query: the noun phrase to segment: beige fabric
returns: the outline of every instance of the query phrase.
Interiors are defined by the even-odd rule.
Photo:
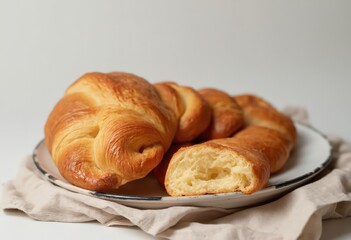
[[[4,185],[1,198],[1,209],[17,209],[24,212],[34,219],[43,221],[82,222],[96,220],[107,226],[116,226],[120,225],[129,226],[135,225],[149,234],[174,239],[302,239],[318,239],[321,234],[321,225],[322,219],[339,218],[351,215],[351,144],[344,142],[341,138],[329,137],[334,149],[332,166],[320,179],[297,189],[275,201],[264,205],[240,210],[227,210],[212,208],[186,207],[174,207],[158,210],[142,210],[124,206],[116,203],[71,192],[57,187],[45,180],[38,172],[29,156],[24,161],[16,178]],[[296,119],[307,122],[307,112],[298,108],[289,108],[285,111]]]

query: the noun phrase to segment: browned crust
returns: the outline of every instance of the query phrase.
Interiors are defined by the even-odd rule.
[[[240,139],[243,144],[252,143],[253,148],[258,149],[266,155],[270,162],[271,168],[271,172],[274,173],[282,169],[288,158],[292,149],[296,143],[297,137],[297,131],[292,119],[279,111],[271,104],[262,98],[252,94],[242,94],[234,97],[244,112],[245,123],[248,128],[243,131],[238,133],[235,137],[236,139]],[[255,126],[261,126],[259,127],[253,127]]]
[[[273,110],[264,108],[256,107],[248,107],[244,109],[245,119],[248,125],[253,125],[264,126],[268,128],[275,129],[283,134],[287,137],[291,139],[291,141],[295,143],[297,138],[297,132],[293,122],[289,117],[280,112]]]
[[[207,102],[211,108],[212,114],[211,123],[207,130],[200,135],[201,140],[208,140],[229,137],[242,128],[244,124],[244,118],[242,110],[236,102],[231,96],[224,92],[213,88],[200,89],[199,92]]]
[[[263,107],[268,108],[274,110],[276,110],[276,108],[270,103],[261,97],[258,96],[253,94],[243,94],[239,95],[236,95],[234,98],[239,105],[243,108],[245,108],[249,106]]]
[[[189,142],[193,140],[199,136],[202,132],[206,130],[210,123],[211,119],[211,112],[210,108],[207,103],[199,93],[190,87],[184,86],[179,85],[173,82],[164,82],[155,84],[155,86],[159,93],[164,103],[177,114],[178,122],[178,128],[175,136],[173,141],[176,143],[184,143]]]
[[[221,141],[234,143],[247,149],[251,149],[260,153],[269,161],[270,169],[271,173],[274,173],[282,169],[286,162],[293,147],[293,143],[290,139],[280,132],[266,127],[252,125],[248,127],[236,134],[233,138],[225,140],[219,140]]]

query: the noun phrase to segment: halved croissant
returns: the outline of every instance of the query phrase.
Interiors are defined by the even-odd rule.
[[[228,142],[224,144],[224,139],[218,139],[182,148],[174,154],[169,163],[165,178],[165,187],[168,193],[173,196],[184,196],[199,195],[217,193],[225,193],[239,191],[249,194],[259,190],[266,186],[268,182],[270,174],[268,162],[263,155],[248,148],[244,148],[238,144]]]
[[[271,173],[279,171],[284,165],[296,141],[296,129],[291,119],[279,112],[270,104],[261,98],[251,95],[243,96],[235,98],[244,111],[246,127],[232,137],[213,140],[183,148],[174,154],[169,163],[165,178],[165,187],[168,193],[173,196],[194,195],[213,193],[224,193],[238,191],[249,194],[259,190],[267,185]]]

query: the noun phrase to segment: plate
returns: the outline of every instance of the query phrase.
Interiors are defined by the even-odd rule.
[[[48,181],[62,188],[78,193],[117,202],[124,205],[134,207],[146,209],[159,209],[174,206],[189,206],[216,207],[228,209],[246,207],[271,201],[306,183],[323,170],[330,163],[331,157],[331,146],[325,136],[315,129],[299,123],[295,123],[298,133],[298,137],[296,146],[283,169],[279,173],[272,175],[266,188],[249,195],[238,192],[219,194],[213,194],[197,196],[170,197],[151,174],[142,179],[128,183],[112,193],[95,192],[77,187],[67,182],[60,174],[49,153],[44,140],[39,143],[34,150],[33,155],[33,160],[36,166]]]

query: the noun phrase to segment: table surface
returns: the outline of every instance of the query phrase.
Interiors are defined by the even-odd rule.
[[[139,1],[107,1],[103,4],[98,1],[45,1],[1,0],[0,17],[0,108],[1,112],[0,125],[0,184],[8,181],[14,177],[24,156],[31,154],[38,141],[43,138],[43,129],[47,116],[68,85],[84,73],[94,71],[108,72],[113,71],[128,71],[144,77],[151,82],[171,80],[197,88],[212,86],[234,94],[249,92],[262,96],[279,108],[291,105],[306,107],[311,123],[323,133],[337,135],[351,142],[351,112],[349,108],[351,101],[351,26],[351,1],[270,1],[222,1],[196,0],[191,2],[184,0],[170,2],[161,0]],[[146,239],[153,238],[134,227],[105,227],[95,222],[83,223],[36,222],[18,211],[0,211],[0,232],[4,239],[46,239],[81,238],[86,240],[99,238]],[[351,239],[351,218],[323,221],[322,239]]]

